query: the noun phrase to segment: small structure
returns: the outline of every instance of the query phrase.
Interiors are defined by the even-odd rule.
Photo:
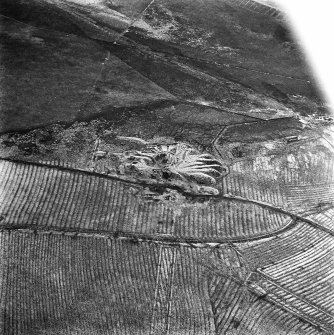
[[[297,135],[292,135],[294,136],[289,136],[285,138],[287,143],[291,143],[296,142],[299,140],[299,136]]]

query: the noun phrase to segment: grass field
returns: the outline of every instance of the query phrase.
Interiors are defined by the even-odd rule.
[[[1,108],[1,133],[16,130],[24,130],[58,122],[71,123],[78,119],[90,118],[95,115],[101,114],[101,109],[105,106],[121,107],[143,105],[159,100],[173,99],[172,95],[164,91],[130,68],[118,59],[111,55],[104,69],[103,76],[98,76],[108,52],[94,41],[75,35],[49,30],[44,30],[31,27],[6,19],[2,19],[2,30],[1,34],[3,75],[1,79],[4,90],[3,102]],[[94,105],[88,110],[84,108],[86,102],[94,99]],[[98,88],[94,92],[94,83],[99,80]]]
[[[29,10],[16,10],[6,1],[2,7],[4,13],[27,23],[23,24],[3,18],[1,40],[3,45],[2,66],[6,69],[2,78],[5,94],[2,106],[2,132],[31,128],[57,122],[69,123],[102,114],[119,107],[147,105],[160,100],[192,100],[200,104],[214,104],[223,112],[230,111],[257,117],[258,110],[271,111],[266,117],[270,118],[277,113],[324,113],[324,108],[300,53],[295,46],[282,22],[270,17],[252,13],[227,1],[217,4],[210,0],[205,6],[199,1],[191,2],[187,1],[175,2],[155,1],[138,20],[138,24],[142,21],[151,28],[163,29],[172,22],[176,23],[164,38],[155,37],[147,30],[136,27],[131,30],[114,46],[109,37],[104,43],[102,35],[108,32],[112,35],[116,32],[78,5],[48,7],[34,1],[31,7],[24,0],[20,5]],[[129,3],[106,3],[130,16]],[[132,8],[133,14],[146,8],[148,1],[138,1]],[[89,37],[95,34],[98,39],[84,37],[86,31]],[[51,17],[51,9],[58,13]],[[287,48],[285,42],[293,47]],[[34,28],[35,24],[43,29]]]

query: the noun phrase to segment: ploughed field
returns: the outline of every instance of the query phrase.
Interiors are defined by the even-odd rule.
[[[333,229],[317,218],[323,214],[311,215],[312,222],[295,217],[293,211],[283,215],[278,204],[265,207],[276,196],[268,197],[268,192],[254,192],[255,176],[249,185],[246,179],[230,182],[235,178],[232,172],[223,180],[230,185],[227,195],[242,194],[240,198],[184,194],[182,201],[154,201],[138,195],[145,185],[67,166],[1,160],[1,170],[4,177],[2,187],[1,217],[3,265],[3,306],[6,316],[3,324],[6,332],[13,328],[15,335],[45,331],[51,334],[71,331],[103,333],[159,333],[167,330],[172,333],[223,333],[230,331],[262,333],[269,332],[316,334],[323,331],[330,333],[332,328],[332,261]],[[241,163],[236,163],[234,172],[237,176]],[[275,190],[282,193],[278,198],[285,199],[280,187]],[[16,262],[17,266],[10,266],[11,262]],[[261,190],[259,181],[256,186]]]
[[[250,280],[246,281],[246,273],[237,261],[237,257],[224,249],[217,253],[211,249],[200,249],[185,247],[166,247],[158,244],[136,243],[127,241],[57,235],[47,233],[27,234],[17,231],[9,232],[4,230],[1,234],[3,277],[1,291],[1,302],[4,315],[2,328],[6,334],[69,334],[76,332],[83,334],[135,334],[164,333],[167,328],[170,333],[223,334],[229,331],[256,333],[288,333],[293,331],[297,334],[318,334],[322,333],[316,325],[327,318],[324,312],[318,320],[315,316],[308,322],[300,312],[300,304],[296,305],[293,313],[282,304],[277,304],[282,295],[279,291],[280,286],[266,286],[267,293],[265,300]],[[235,273],[232,277],[226,269],[226,265],[234,261]],[[289,297],[284,291],[283,298]]]
[[[149,179],[136,179],[131,175],[110,173],[104,168],[115,163],[109,156],[95,159],[96,141],[89,140],[94,150],[81,153],[84,159],[74,152],[71,163],[54,160],[38,160],[36,153],[26,156],[19,152],[16,159],[1,159],[1,245],[3,276],[1,288],[4,332],[10,334],[70,334],[75,331],[84,334],[154,334],[158,333],[215,334],[235,333],[274,334],[312,334],[331,333],[333,329],[332,269],[333,227],[331,186],[333,182],[333,166],[327,147],[317,145],[317,154],[305,153],[305,143],[292,146],[288,151],[257,158],[251,157],[229,161],[229,173],[216,182],[217,194],[197,193],[180,187],[178,183],[162,183]],[[110,150],[112,141],[104,142],[101,134],[102,150]],[[112,135],[115,151],[120,145]],[[74,143],[69,141],[69,150]]]

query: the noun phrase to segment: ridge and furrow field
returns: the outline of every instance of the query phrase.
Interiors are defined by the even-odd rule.
[[[10,165],[12,169],[6,178],[2,180],[4,196],[1,200],[1,206],[2,224],[18,226],[27,224],[46,227],[51,226],[56,227],[116,231],[153,234],[161,232],[165,232],[179,237],[214,238],[250,238],[272,233],[285,227],[290,221],[288,216],[248,203],[223,201],[202,203],[185,203],[183,207],[175,203],[159,203],[151,201],[145,201],[140,197],[135,195],[144,188],[139,185],[102,176],[92,175],[86,172],[66,170],[29,164],[15,163],[1,160],[0,165]]]
[[[236,334],[262,334],[270,330],[283,329],[282,334],[287,335],[294,331],[298,334],[319,334],[309,323],[301,322],[293,315],[256,296],[245,288],[240,290],[240,284],[219,273],[226,271],[218,259],[208,251],[184,247],[165,249],[163,257],[159,260],[160,246],[146,243],[136,244],[126,241],[111,241],[77,237],[26,234],[14,231],[1,233],[0,238],[1,252],[6,255],[6,265],[0,284],[4,314],[1,326],[5,334],[41,334],[46,331],[50,334],[72,334],[76,332],[86,334],[147,334],[157,329],[162,329],[161,334],[167,334],[167,328],[170,334],[228,334],[227,330],[234,330]],[[219,308],[226,309],[227,313],[220,314]],[[157,299],[157,287],[162,299]]]

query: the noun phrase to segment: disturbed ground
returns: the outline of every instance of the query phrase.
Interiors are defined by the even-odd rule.
[[[313,82],[298,46],[293,40],[284,20],[248,10],[229,1],[222,2],[210,1],[204,6],[200,1],[192,3],[175,1],[139,1],[135,3],[102,1],[95,2],[65,1],[28,2],[19,0],[16,7],[11,0],[2,4],[2,80],[3,92],[1,114],[0,144],[2,157],[41,161],[57,160],[74,164],[80,168],[122,175],[120,154],[135,150],[147,150],[147,145],[186,143],[199,152],[212,154],[225,166],[242,159],[274,155],[279,156],[289,148],[298,148],[294,141],[305,143],[321,137],[331,123],[331,118]],[[320,145],[325,154],[332,149],[325,138]]]
[[[111,0],[90,1],[78,0],[6,0],[1,2],[1,65],[0,153],[4,195],[0,215],[1,227],[6,263],[0,263],[16,283],[4,293],[9,304],[2,305],[5,334],[124,334],[176,334],[185,333],[208,334],[330,334],[334,328],[333,307],[324,297],[329,296],[333,283],[324,271],[329,267],[333,233],[334,139],[333,119],[317,88],[298,44],[294,41],[282,15],[263,6],[246,7],[247,1]],[[59,309],[39,302],[44,293],[59,300]],[[25,272],[32,282],[24,288],[18,280]],[[322,274],[324,283],[316,288],[317,272]],[[27,299],[31,294],[37,302],[31,310]],[[29,236],[27,256],[22,234]],[[79,278],[75,289],[70,277],[72,273]],[[22,292],[23,301],[16,300],[15,290]],[[44,266],[46,259],[51,259],[53,269]]]

